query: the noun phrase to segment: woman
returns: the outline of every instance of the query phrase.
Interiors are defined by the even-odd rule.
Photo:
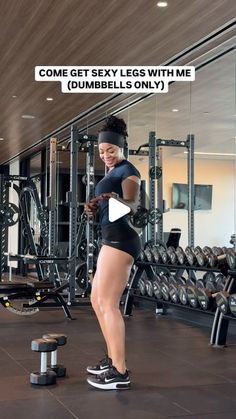
[[[102,235],[102,246],[98,257],[96,271],[92,284],[91,299],[92,306],[95,312],[107,346],[107,356],[96,365],[87,367],[87,372],[94,375],[86,379],[91,386],[106,390],[117,389],[126,389],[130,387],[130,380],[125,361],[125,328],[124,321],[119,308],[120,300],[127,283],[134,260],[138,257],[141,247],[139,236],[131,226],[127,215],[120,218],[113,222],[109,221],[108,210],[109,200],[114,194],[119,194],[119,200],[130,207],[134,213],[138,203],[140,184],[140,175],[136,168],[124,158],[123,151],[127,134],[125,120],[109,115],[98,136],[99,155],[109,170],[106,175],[97,185],[95,191],[96,198],[84,206],[88,215],[95,214],[98,209]]]

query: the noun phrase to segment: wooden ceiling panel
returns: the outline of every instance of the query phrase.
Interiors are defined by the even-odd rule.
[[[234,0],[214,0],[206,2],[205,0],[169,0],[167,9],[156,8],[156,1],[148,0],[45,0],[34,1],[30,0],[0,0],[1,19],[0,34],[0,134],[5,140],[1,142],[0,164],[6,161],[41,139],[57,128],[88,109],[108,96],[103,94],[61,94],[59,82],[34,82],[34,66],[39,65],[158,65],[191,45],[234,18],[236,8]],[[23,120],[20,116],[24,114],[35,115],[35,120]],[[47,102],[45,97],[54,97],[54,102]]]

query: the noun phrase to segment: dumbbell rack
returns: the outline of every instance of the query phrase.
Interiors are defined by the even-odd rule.
[[[236,320],[236,317],[231,316],[233,315],[228,315],[224,314],[217,308],[216,310],[211,333],[210,344],[214,346],[215,347],[221,347],[226,345],[228,329],[229,324],[230,320]],[[228,273],[229,276],[229,280],[227,284],[226,283],[225,291],[232,293],[236,292],[236,270],[229,270]]]
[[[132,315],[133,304],[135,299],[142,299],[156,304],[156,313],[163,313],[165,307],[171,306],[186,310],[203,313],[207,315],[214,316],[211,334],[210,344],[215,347],[222,346],[226,344],[229,321],[232,320],[236,320],[236,317],[225,315],[219,311],[219,307],[214,311],[191,307],[190,305],[184,305],[152,297],[141,295],[138,290],[138,283],[144,272],[145,272],[150,280],[154,279],[155,274],[153,267],[160,269],[160,271],[168,270],[177,272],[181,270],[184,271],[199,271],[219,273],[222,271],[218,268],[202,267],[198,266],[165,264],[159,264],[152,262],[140,262],[135,263],[136,268],[129,284],[124,305],[124,315],[128,316]],[[236,270],[232,271],[233,270],[227,272],[228,279],[225,286],[225,291],[231,292],[236,292]]]

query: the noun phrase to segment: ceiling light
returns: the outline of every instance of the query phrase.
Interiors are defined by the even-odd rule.
[[[12,99],[13,97],[14,99],[18,97],[16,95],[12,95]]]
[[[4,138],[0,137],[0,141],[4,141]]]
[[[161,1],[157,2],[157,7],[158,7],[162,8],[167,7],[168,4],[167,1]]]
[[[27,114],[23,114],[25,115],[21,115],[21,118],[26,119],[33,119],[37,118],[33,115]]]
[[[201,155],[208,155],[223,156],[236,156],[236,154],[234,153],[225,153],[209,152],[194,152],[194,154]],[[184,151],[184,154],[188,154],[188,151]]]
[[[180,109],[175,108],[171,110],[173,111],[171,112],[178,112],[179,110]]]
[[[49,101],[53,101],[53,98],[51,97],[47,97],[46,100]]]

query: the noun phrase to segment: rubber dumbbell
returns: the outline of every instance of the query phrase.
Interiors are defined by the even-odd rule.
[[[50,352],[54,352],[57,348],[57,341],[54,339],[44,339],[42,338],[38,339],[32,340],[31,345],[31,349],[32,351],[41,353],[41,358],[40,371],[30,373],[30,383],[34,385],[51,385],[56,383],[56,379],[57,377],[56,372],[47,369],[47,354]]]
[[[158,249],[159,247],[160,246],[153,245],[151,251],[153,258],[154,262],[157,263],[162,263],[161,257]]]
[[[140,278],[138,283],[138,287],[140,292],[140,294],[144,296],[146,293],[146,280],[144,278]]]
[[[205,282],[203,278],[197,278],[196,281],[196,286],[199,290],[199,288],[201,289],[205,288]]]
[[[48,333],[50,334],[45,334],[43,335],[43,339],[55,339],[57,343],[57,348],[53,351],[51,353],[51,359],[50,364],[48,368],[48,370],[53,371],[56,373],[57,377],[64,377],[66,374],[66,369],[67,368],[62,365],[57,363],[57,351],[59,346],[64,346],[67,342],[67,336],[64,334]]]
[[[170,285],[169,281],[170,279],[168,275],[163,273],[161,274],[160,275],[160,282],[161,286],[162,298],[166,301],[168,301],[170,297],[169,296],[169,290],[170,292],[169,285]]]
[[[217,307],[219,308],[220,312],[222,312],[224,314],[228,314],[229,310],[229,293],[225,291],[222,291],[212,295],[215,297]]]
[[[208,265],[208,261],[207,257],[200,247],[198,245],[194,250],[194,252],[196,256],[197,264],[202,267],[202,266],[206,266]]]
[[[149,262],[153,262],[153,255],[149,246],[148,246],[144,249],[145,261]]]
[[[215,278],[216,290],[219,292],[224,290],[226,283],[227,279],[222,273],[218,273],[220,274],[217,274]]]
[[[175,278],[175,281],[172,279],[169,288],[169,293],[171,301],[176,304],[179,303],[180,299],[179,298],[179,290],[180,286],[182,286],[186,284],[186,283],[185,279],[181,277],[182,278]],[[172,278],[174,277],[170,277]]]
[[[170,299],[173,303],[177,304],[179,301],[178,289],[178,285],[176,284],[171,283],[170,285],[169,292]]]
[[[138,261],[143,262],[145,261],[145,254],[143,249],[141,249],[140,252],[138,259]]]
[[[221,267],[227,263],[226,258],[226,254],[223,254],[217,255],[213,253],[208,255],[209,266],[213,268],[216,267]]]
[[[197,291],[197,295],[200,307],[205,311],[208,310],[214,311],[216,307],[215,300],[216,299],[212,297],[212,293],[208,290],[206,288],[202,288],[198,287],[196,293]]]
[[[192,266],[196,264],[196,256],[192,249],[190,248],[192,247],[187,246],[185,250],[185,252],[188,264],[191,266]]]
[[[177,258],[178,262],[180,265],[184,265],[186,262],[187,261],[185,253],[183,249],[181,248],[183,247],[178,246],[175,251]]]
[[[229,307],[230,311],[233,316],[236,316],[236,294],[231,294],[229,298]]]
[[[160,279],[158,275],[157,275],[153,281],[153,288],[154,296],[158,299],[162,299],[163,296],[162,293]]]
[[[188,301],[191,307],[196,308],[199,306],[198,296],[197,292],[197,288],[194,286],[187,286],[186,290]]]
[[[162,245],[160,245],[158,249],[159,250],[160,258],[160,262],[164,264],[166,264],[168,260],[168,257],[166,248]]]
[[[228,249],[227,249],[226,253],[226,257],[227,263],[230,269],[235,269],[236,267],[236,253],[234,249],[230,248]]]
[[[178,281],[176,277],[172,275],[171,274],[169,281],[169,296],[171,301],[175,303],[179,302],[178,301]]]
[[[146,292],[149,297],[152,297],[154,292],[153,287],[153,281],[149,279],[147,279],[145,284],[146,288]]]
[[[216,276],[214,272],[209,272],[211,271],[207,272],[206,272],[203,277],[203,281],[205,282],[205,288],[209,290],[211,293],[215,293],[217,291],[216,286]]]
[[[173,246],[169,246],[167,249],[167,253],[169,260],[171,264],[176,264],[178,259],[177,258],[176,252],[174,247]]]
[[[190,274],[187,279],[186,277],[186,280],[185,281],[187,286],[196,286],[196,282],[195,279],[192,278]]]
[[[217,256],[219,256],[223,254],[224,254],[223,250],[221,250],[223,249],[217,246],[213,246],[212,249],[212,253]]]
[[[205,255],[207,256],[212,253],[212,249],[208,246],[204,246],[202,250]]]
[[[187,286],[185,285],[180,285],[178,291],[179,301],[180,299],[181,304],[185,305],[189,304],[188,303]]]
[[[145,243],[144,248],[145,261],[148,262],[153,262],[152,245],[152,241],[149,241]]]

